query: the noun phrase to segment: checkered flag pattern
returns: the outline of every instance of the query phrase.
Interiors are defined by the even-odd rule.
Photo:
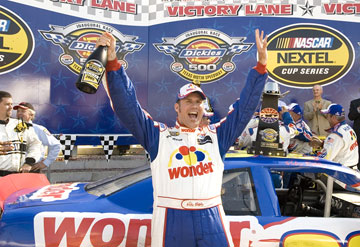
[[[46,32],[43,31],[42,33],[47,40],[50,40],[54,42],[52,43],[58,44],[69,45],[73,39],[70,37],[65,37],[61,34],[52,33]]]
[[[176,47],[173,45],[157,45],[155,46],[159,49],[157,50],[164,52],[166,54],[178,54],[180,50]]]
[[[104,136],[100,136],[101,144],[103,147],[104,153],[107,161],[108,163],[110,159],[113,152],[113,149],[118,137],[119,136],[107,135],[102,135]]]
[[[61,150],[64,156],[65,163],[67,164],[68,161],[71,156],[71,153],[74,147],[74,146],[76,139],[76,135],[60,135]]]

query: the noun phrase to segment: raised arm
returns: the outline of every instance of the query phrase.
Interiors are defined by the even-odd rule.
[[[245,86],[242,91],[238,100],[232,105],[227,117],[221,120],[217,125],[217,131],[219,142],[219,148],[221,156],[224,156],[230,147],[240,135],[250,120],[259,103],[267,77],[266,69],[267,57],[267,36],[264,37],[264,31],[255,30],[255,37],[258,55],[258,64],[249,72]]]
[[[152,160],[156,157],[159,137],[159,132],[158,123],[153,121],[149,115],[144,112],[137,99],[134,85],[117,59],[115,48],[115,39],[110,33],[104,33],[98,40],[96,46],[103,45],[108,47],[108,63],[106,67],[107,73],[107,79],[104,83],[104,86],[109,96],[111,105],[123,126],[129,130],[129,131],[144,148],[149,153]]]

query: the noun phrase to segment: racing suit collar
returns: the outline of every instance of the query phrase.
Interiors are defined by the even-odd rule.
[[[6,125],[7,123],[8,125],[9,119],[9,118],[5,120],[0,120],[0,124]]]
[[[325,131],[329,133],[336,132],[341,125],[346,124],[346,123],[347,122],[344,121],[340,122],[333,127],[328,129],[325,129]]]
[[[174,126],[182,132],[193,132],[200,131],[201,129],[200,127],[194,128],[189,128],[185,126],[180,124],[177,119],[176,121],[176,125]]]

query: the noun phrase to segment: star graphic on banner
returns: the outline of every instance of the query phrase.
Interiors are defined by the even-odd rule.
[[[253,25],[255,24],[251,21],[250,21],[248,26],[244,26],[243,29],[245,29],[246,32],[244,36],[246,36],[246,37],[254,34],[256,29],[260,28],[259,27],[259,25]]]
[[[228,93],[230,92],[234,92],[238,93],[238,89],[240,88],[240,83],[238,82],[234,82],[232,78],[229,82],[225,82],[224,84],[228,87],[227,91]]]
[[[62,114],[66,115],[65,105],[62,103],[60,99],[59,99],[57,103],[51,105],[55,108],[55,111],[54,115],[57,115],[59,113],[64,113]]]
[[[155,61],[157,62],[154,62],[159,65],[157,67],[159,71],[162,71],[163,69],[167,69],[168,63],[167,58],[164,56],[162,56],[161,59]]]
[[[41,56],[40,56],[36,62],[30,62],[36,67],[36,71],[35,69],[34,73],[42,72],[40,71],[44,72],[45,75],[47,75],[47,69],[46,71],[47,66],[51,64],[52,63],[46,62],[44,62]]]
[[[218,103],[220,102],[219,99],[220,96],[224,94],[222,94],[218,93],[218,90],[214,89],[212,92],[207,94],[207,95],[211,101],[211,102],[215,102],[214,103],[216,102]]]
[[[164,104],[162,101],[161,105],[160,105],[154,109],[157,111],[156,117],[160,118],[162,116],[166,117],[166,115],[169,110],[169,108],[168,104]]]
[[[164,79],[164,77],[160,82],[154,83],[159,87],[159,91],[157,92],[161,93],[159,92],[164,92],[168,93],[169,92],[168,90],[168,86],[172,84],[167,82]]]
[[[103,133],[107,130],[105,128],[101,128],[99,123],[97,123],[96,127],[93,129],[89,129],[89,130],[92,134],[96,134]]]
[[[72,120],[73,118],[74,123],[73,128],[78,127],[76,126],[80,126],[85,127],[85,123],[84,120],[88,118],[81,115],[80,116],[80,112],[78,110],[77,116],[71,117]]]
[[[299,6],[303,11],[302,17],[303,16],[308,13],[312,16],[313,16],[313,8],[317,7],[316,6],[310,5],[309,4],[308,0],[305,5],[306,6]]]
[[[70,80],[70,77],[63,75],[62,70],[59,70],[58,75],[55,75],[51,76],[51,80],[52,79],[56,82],[54,86],[54,88],[55,88],[61,85],[65,88],[67,88],[67,87],[66,83],[69,78]]]

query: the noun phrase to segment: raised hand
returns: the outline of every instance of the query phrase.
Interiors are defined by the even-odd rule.
[[[264,65],[268,64],[267,63],[267,36],[266,34],[264,38],[264,31],[261,31],[261,35],[259,29],[256,29],[255,32],[255,36],[257,49],[258,55],[258,62],[259,62]]]
[[[115,47],[116,45],[116,41],[112,34],[108,33],[109,32],[104,32],[98,39],[96,43],[96,47],[100,46],[108,46],[108,52],[107,50],[108,56],[108,61],[111,61],[117,58],[116,53]]]

